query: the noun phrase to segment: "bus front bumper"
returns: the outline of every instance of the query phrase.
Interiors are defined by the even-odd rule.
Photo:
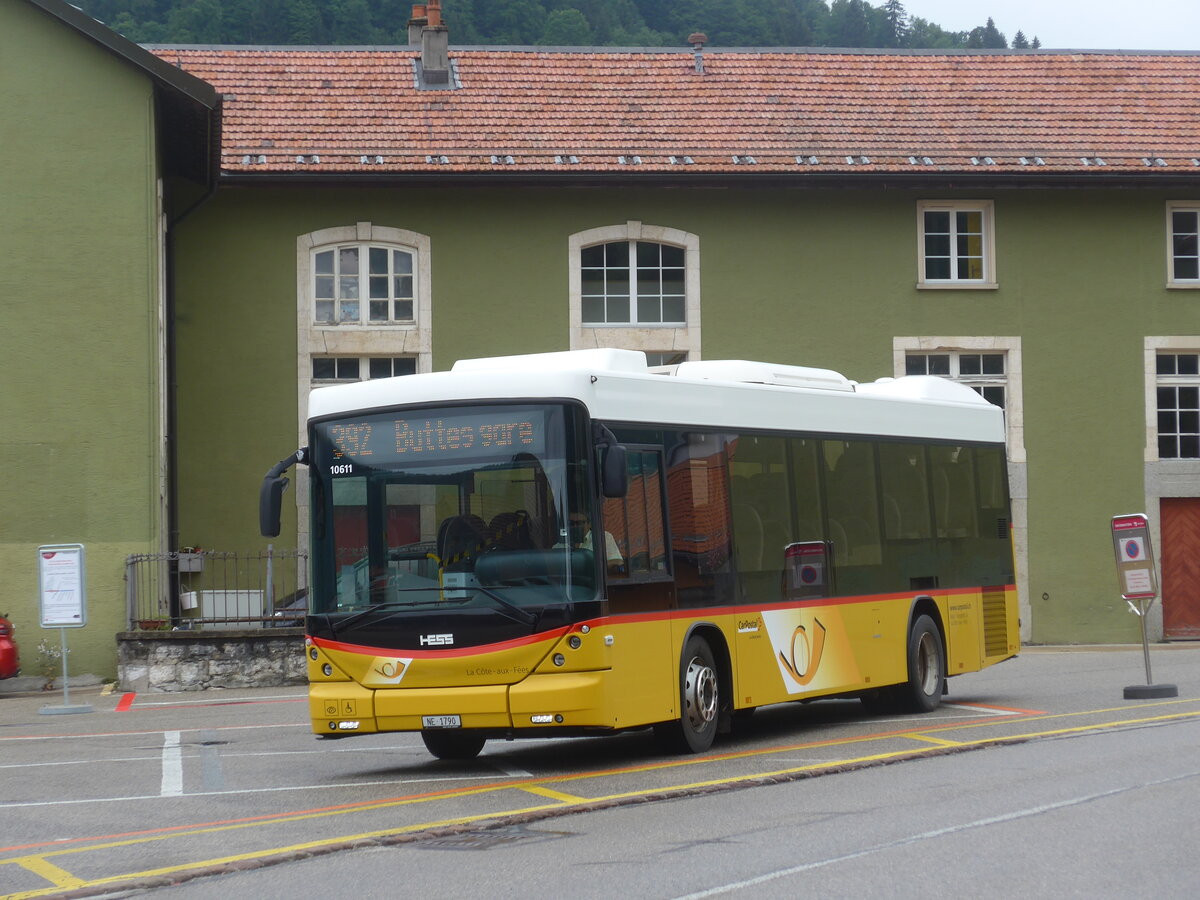
[[[454,727],[502,732],[527,729],[614,728],[617,720],[606,708],[603,689],[604,671],[530,675],[517,684],[443,688],[394,688],[374,690],[349,682],[310,684],[309,705],[313,733],[324,736],[340,736],[380,732],[417,731],[458,721]]]

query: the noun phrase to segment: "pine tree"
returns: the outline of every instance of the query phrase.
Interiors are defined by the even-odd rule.
[[[1035,35],[1031,43],[1030,48],[1036,50],[1041,48],[1041,43],[1039,38]]]
[[[1012,49],[1029,49],[1029,42],[1021,30],[1018,30],[1014,36],[1011,45]]]
[[[985,49],[1006,49],[1008,46],[1005,35],[997,29],[992,18],[988,17],[984,30],[983,41],[983,45]]]
[[[880,8],[887,26],[884,46],[893,47],[906,47],[910,29],[906,10],[901,0],[888,0]]]

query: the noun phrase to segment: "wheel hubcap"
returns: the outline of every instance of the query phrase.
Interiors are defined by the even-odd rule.
[[[922,634],[918,648],[917,658],[918,672],[922,692],[927,696],[934,696],[940,687],[940,648],[934,635],[927,632]]]
[[[684,696],[687,720],[694,730],[702,730],[717,717],[717,679],[715,671],[698,657],[694,657],[688,665],[685,676]]]

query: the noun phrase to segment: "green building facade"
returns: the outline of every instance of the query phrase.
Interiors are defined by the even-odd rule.
[[[163,138],[163,121],[178,122],[216,103],[212,89],[123,40],[65,4],[3,1],[0,7],[0,232],[3,236],[0,293],[0,460],[4,471],[0,525],[0,611],[13,617],[25,672],[41,675],[37,646],[43,640],[57,648],[58,633],[39,630],[37,547],[78,543],[85,545],[87,626],[70,635],[69,671],[110,677],[115,671],[115,634],[126,627],[125,557],[166,549],[169,528],[166,432],[166,228],[175,186],[197,177],[188,158]]]

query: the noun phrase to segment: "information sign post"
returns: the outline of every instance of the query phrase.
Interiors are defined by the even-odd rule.
[[[59,629],[64,701],[61,707],[45,706],[40,709],[40,714],[65,714],[94,712],[91,705],[71,705],[69,698],[67,629],[83,627],[87,622],[86,607],[85,550],[82,544],[61,545],[44,545],[38,548],[38,576],[41,627]]]
[[[1127,686],[1124,690],[1124,699],[1139,699],[1173,697],[1179,695],[1176,685],[1153,683],[1146,625],[1146,614],[1158,594],[1157,582],[1148,519],[1145,514],[1127,514],[1113,517],[1111,526],[1119,585],[1123,597],[1140,619],[1147,685]]]

